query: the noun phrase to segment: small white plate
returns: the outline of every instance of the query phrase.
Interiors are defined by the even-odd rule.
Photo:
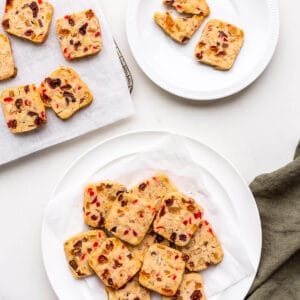
[[[75,280],[68,269],[63,250],[63,238],[54,233],[57,228],[68,227],[75,231],[84,226],[82,219],[82,199],[72,196],[67,199],[57,197],[73,190],[81,185],[108,165],[123,157],[144,151],[161,139],[173,135],[166,132],[138,132],[124,135],[108,140],[95,146],[76,160],[61,178],[55,188],[45,213],[42,230],[42,251],[45,268],[52,286],[60,300],[88,300],[105,299],[106,295],[103,285],[99,285],[100,281],[93,277],[88,280]],[[247,250],[253,269],[252,274],[224,291],[220,294],[210,298],[210,300],[243,299],[247,293],[253,281],[260,260],[262,237],[260,219],[254,198],[247,185],[238,172],[226,159],[207,146],[194,139],[180,136],[188,152],[201,168],[205,185],[212,199],[217,199],[220,195],[222,199],[228,198],[233,209],[228,208],[235,218],[240,231],[242,240]],[[74,207],[78,210],[78,219],[67,217],[62,220],[59,215],[67,216]]]
[[[167,36],[154,22],[153,15],[155,11],[171,11],[176,15],[175,11],[164,6],[161,0],[146,1],[142,0],[130,0],[128,5],[127,20],[127,34],[130,47],[137,62],[148,77],[159,86],[169,92],[178,96],[195,100],[209,100],[221,98],[234,94],[251,84],[266,68],[272,57],[277,44],[279,33],[279,12],[277,0],[207,0],[211,10],[211,14],[204,22],[200,28],[186,45],[180,45]],[[240,53],[232,69],[228,71],[219,71],[198,62],[194,58],[194,49],[206,22],[214,17],[241,27],[245,33],[245,41]]]

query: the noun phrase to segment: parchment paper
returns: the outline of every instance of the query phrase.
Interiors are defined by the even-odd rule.
[[[91,105],[75,114],[71,119],[64,121],[57,118],[52,110],[47,109],[48,124],[36,131],[19,135],[13,135],[8,129],[2,112],[0,112],[0,165],[53,145],[61,143],[130,116],[134,111],[133,106],[127,86],[125,75],[118,58],[109,27],[101,10],[98,0],[50,0],[54,7],[54,14],[50,33],[46,42],[40,46],[13,36],[9,35],[12,45],[18,73],[16,78],[0,83],[0,90],[19,85],[34,83],[38,86],[44,78],[61,65],[69,66],[75,69],[90,88],[94,96],[94,100]],[[61,52],[55,29],[55,21],[67,14],[87,9],[93,8],[99,18],[102,30],[103,50],[97,55],[77,61],[71,62],[66,61]],[[0,1],[0,13],[4,11],[5,1]]]

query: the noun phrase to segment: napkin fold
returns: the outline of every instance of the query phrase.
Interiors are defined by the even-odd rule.
[[[263,238],[263,244],[261,261],[257,275],[252,287],[247,297],[248,300],[266,300],[264,299],[281,300],[286,299],[293,300],[300,299],[300,142],[295,153],[295,160],[282,168],[272,173],[259,176],[251,183],[250,187],[254,195],[259,209],[262,222]]]

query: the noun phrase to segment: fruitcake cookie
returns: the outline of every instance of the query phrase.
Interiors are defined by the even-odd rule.
[[[218,20],[214,19],[209,21],[206,25],[204,29],[200,40],[197,44],[195,50],[195,56],[197,60],[205,64],[211,65],[215,68],[219,70],[227,70],[231,69],[238,54],[243,44],[244,38],[244,34],[243,30],[235,26],[225,22]]]
[[[142,241],[141,243],[136,246],[134,246],[128,245],[128,249],[139,259],[143,262],[145,254],[152,245],[157,243],[163,245],[165,245],[171,247],[171,242],[159,235],[154,232],[152,228],[146,235]]]
[[[47,38],[51,23],[52,19],[53,11],[53,7],[50,3],[40,0],[35,1],[29,0],[6,0],[5,12],[2,21],[2,25],[5,31],[16,36],[29,40],[35,43],[43,43]]]
[[[173,297],[163,297],[162,300],[177,300],[181,299],[182,300],[206,300],[203,283],[202,276],[198,273],[188,273],[190,274],[185,274],[179,288],[176,293]]]
[[[138,184],[130,189],[130,193],[136,196],[136,197],[148,200],[153,203],[154,203],[155,207],[158,208],[160,204],[162,198],[168,193],[177,191],[176,187],[175,187],[167,176],[163,174],[158,174],[153,177],[146,179],[142,182]]]
[[[0,100],[8,127],[12,133],[21,133],[30,131],[42,126],[47,122],[45,107],[41,99],[37,89],[34,84],[29,85],[20,86],[7,89],[2,92],[0,96]]]
[[[85,232],[81,233],[71,238],[64,243],[64,248],[67,260],[71,271],[74,277],[77,279],[83,278],[93,274],[95,272],[88,266],[88,259],[93,252],[100,247],[102,243],[106,240],[107,236],[103,231],[99,230],[92,230]]]
[[[110,238],[102,243],[101,247],[92,254],[89,259],[89,265],[96,273],[106,286],[114,289],[118,289],[124,286],[128,281],[134,277],[141,267],[141,263],[128,249],[121,241],[115,238]]]
[[[154,15],[154,19],[157,24],[174,40],[181,44],[187,43],[202,23],[205,17],[199,15],[195,15],[189,18],[181,18],[183,17],[173,18],[172,15],[168,12],[163,13],[157,12]]]
[[[52,108],[59,118],[64,119],[68,119],[79,110],[87,106],[92,102],[93,98],[92,94],[88,87],[81,79],[77,73],[72,69],[68,67],[62,66],[53,72],[41,83],[40,87],[40,91],[41,97],[46,106]]]
[[[172,6],[180,13],[194,14],[199,15],[208,16],[210,13],[210,9],[206,1],[207,0],[163,0],[163,3],[166,5]]]
[[[203,208],[195,202],[195,200],[180,193],[176,192],[174,193],[170,193],[166,195],[162,202],[161,207],[157,215],[153,225],[154,231],[179,246],[183,246],[189,243],[190,240],[200,224],[203,213]]]
[[[102,45],[101,29],[100,26],[99,21],[93,10],[88,10],[66,16],[56,21],[56,29],[60,44],[63,54],[67,60],[72,60],[87,56],[93,55],[101,51]]]
[[[12,51],[11,44],[9,39],[6,35],[0,34],[0,81],[15,77],[17,74],[17,69],[16,69]]]
[[[111,288],[106,287],[106,291],[108,296],[108,300],[151,300],[150,296],[150,292],[139,284],[138,277],[136,276],[122,288],[118,290],[114,290]]]
[[[208,266],[217,264],[222,261],[224,256],[222,247],[217,237],[208,221],[205,220],[200,223],[198,230],[195,233],[189,244],[187,246],[178,248],[185,256],[186,263],[186,267],[191,271],[198,271],[206,269]]]
[[[142,269],[139,275],[139,282],[145,287],[166,296],[173,296],[176,292],[182,280],[183,275],[185,267],[185,263],[180,252],[176,250],[163,245],[155,244],[150,247],[145,256]]]
[[[111,208],[114,202],[120,194],[126,191],[126,187],[116,182],[108,181],[103,181],[96,183],[89,184],[85,187],[84,196],[84,204],[83,208],[84,212],[84,219],[85,223],[91,227],[96,228],[104,228],[104,226],[107,215]]]
[[[121,193],[118,197],[107,216],[105,224],[105,228],[117,237],[124,241],[125,241],[132,245],[137,245],[142,241],[150,227],[153,221],[156,211],[155,207],[149,200],[135,197],[134,195],[126,193]]]

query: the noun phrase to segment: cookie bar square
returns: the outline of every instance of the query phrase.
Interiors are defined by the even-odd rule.
[[[128,249],[121,241],[115,238],[109,238],[103,243],[100,248],[93,253],[89,259],[89,265],[96,273],[106,286],[116,290],[124,286],[128,281],[134,277],[141,267],[141,263]]]
[[[150,296],[150,292],[139,284],[138,277],[136,276],[122,288],[118,290],[114,290],[111,288],[106,287],[107,297],[108,295],[108,300],[151,300]]]
[[[197,44],[195,50],[195,56],[197,60],[205,64],[212,65],[215,69],[222,70],[227,70],[231,69],[241,48],[243,44],[244,38],[244,34],[243,30],[231,24],[218,20],[214,19],[209,21],[206,25],[204,29],[200,40]]]
[[[168,193],[177,191],[176,187],[172,184],[171,180],[166,175],[162,174],[158,174],[150,178],[148,178],[143,181],[130,189],[130,193],[141,199],[149,200],[150,202],[154,203],[155,207],[158,209],[159,206],[162,198]]]
[[[8,128],[10,129],[12,133],[22,133],[26,132],[31,131],[44,125],[47,121],[45,107],[41,99],[37,89],[34,84],[29,85],[19,86],[10,88],[3,91],[0,96],[0,100]]]
[[[205,269],[212,265],[220,263],[223,259],[224,253],[221,244],[211,226],[207,220],[203,220],[200,224],[198,229],[195,233],[189,244],[184,247],[177,247],[183,254],[186,260],[186,267],[191,271],[200,271]]]
[[[202,276],[198,273],[188,273],[190,274],[185,274],[181,283],[174,297],[163,297],[162,300],[172,300],[176,299],[189,300],[191,299],[196,300],[206,300],[206,297],[204,289]]]
[[[17,74],[17,70],[15,66],[15,62],[13,56],[10,40],[9,39],[6,35],[0,34],[0,81],[15,77]]]
[[[78,74],[72,69],[68,67],[62,66],[50,74],[41,84],[39,90],[43,101],[47,107],[51,107],[59,118],[63,119],[67,119],[74,115],[77,111],[87,106],[92,102],[93,98],[92,94],[87,85],[83,82]]]
[[[102,182],[88,184],[85,188],[84,195],[84,204],[83,208],[84,212],[84,219],[85,223],[91,227],[96,228],[104,228],[105,221],[108,214],[114,202],[120,194],[126,191],[126,187],[116,182],[108,181],[100,181]]]
[[[139,282],[145,287],[166,296],[174,296],[182,280],[183,275],[185,267],[185,263],[180,252],[176,250],[163,245],[153,244],[148,250],[145,256],[142,269],[139,275]]]
[[[67,260],[71,271],[73,276],[77,279],[84,278],[94,273],[94,271],[89,267],[88,263],[88,259],[93,252],[100,247],[102,243],[106,240],[107,236],[103,231],[99,230],[93,230],[81,233],[71,238],[64,243],[64,248]]]
[[[210,14],[210,9],[206,1],[207,0],[163,0],[164,5],[172,6],[176,9],[178,13],[183,13],[200,15],[207,16]]]
[[[154,232],[153,229],[150,229],[144,238],[141,243],[135,246],[128,245],[128,249],[139,259],[143,262],[145,254],[152,245],[157,243],[163,245],[165,245],[171,247],[171,242],[159,235]]]
[[[101,29],[100,27],[99,20],[92,9],[68,15],[56,21],[56,29],[60,44],[64,57],[68,60],[72,60],[87,56],[96,54],[101,51],[102,45]]]
[[[181,193],[175,192],[166,195],[162,202],[161,207],[157,214],[156,218],[153,225],[154,231],[179,246],[184,246],[189,243],[190,240],[200,224],[203,213],[203,208],[195,202],[195,200]]]
[[[2,25],[5,31],[13,35],[26,39],[35,43],[43,43],[47,38],[51,23],[53,14],[53,6],[49,3],[45,1],[40,0],[36,1],[28,0],[6,0],[5,11],[2,20]]]
[[[157,24],[163,29],[165,33],[178,43],[183,44],[187,43],[203,22],[204,18],[203,16],[197,15],[187,18],[180,18],[182,17],[175,18],[168,12],[163,13],[157,12],[154,15],[154,19]]]
[[[138,198],[131,194],[125,193],[121,193],[118,197],[114,203],[106,219],[105,228],[111,232],[114,235],[124,241],[132,245],[136,245],[140,243],[143,239],[150,227],[153,221],[156,211],[155,207],[150,201],[140,198]]]

